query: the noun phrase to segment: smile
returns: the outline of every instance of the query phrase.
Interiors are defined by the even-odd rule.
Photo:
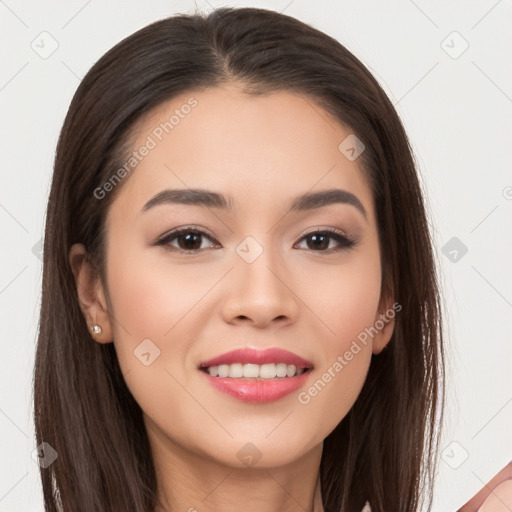
[[[276,348],[264,350],[259,350],[247,348],[233,351],[201,363],[199,368],[209,383],[216,389],[235,398],[243,401],[263,403],[275,401],[299,389],[304,383],[313,367],[312,363],[290,352]]]

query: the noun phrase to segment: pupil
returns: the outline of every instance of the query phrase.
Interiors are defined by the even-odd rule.
[[[324,248],[324,249],[328,247],[328,243],[326,244],[325,245],[325,241],[329,238],[323,235],[311,235],[311,239],[318,241],[320,239],[324,239],[318,244],[319,243],[314,244],[314,247],[319,248]]]
[[[179,238],[182,240],[184,239],[188,242],[193,241],[193,237],[199,238],[198,237],[200,236],[196,234],[185,234],[187,235],[183,235]],[[185,244],[185,249],[192,250],[200,247],[200,242],[198,247],[195,247],[197,244],[197,240],[195,240],[196,244],[191,248],[190,243],[186,244],[188,243]]]

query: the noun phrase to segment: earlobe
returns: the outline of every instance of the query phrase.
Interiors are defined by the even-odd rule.
[[[83,244],[75,244],[70,248],[69,255],[69,261],[75,280],[77,292],[77,300],[82,311],[89,330],[94,340],[100,343],[108,343],[113,341],[113,337],[108,308],[102,283],[97,271],[93,266],[87,257],[87,252]]]

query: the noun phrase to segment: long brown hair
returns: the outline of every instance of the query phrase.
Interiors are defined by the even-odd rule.
[[[220,8],[208,14],[179,14],[153,23],[118,43],[91,68],[78,88],[71,103],[58,142],[46,220],[41,309],[34,378],[34,416],[37,445],[45,441],[57,451],[57,459],[41,473],[46,512],[152,512],[156,504],[156,481],[150,447],[139,407],[124,382],[113,345],[93,342],[77,299],[76,285],[67,257],[72,243],[83,243],[100,276],[104,278],[104,222],[109,205],[122,186],[122,182],[101,201],[93,194],[126,160],[129,137],[135,122],[156,106],[185,91],[200,90],[233,80],[244,85],[246,94],[264,94],[271,91],[286,90],[301,95],[331,113],[362,140],[366,148],[359,161],[373,192],[377,214],[383,273],[383,293],[391,292],[403,310],[396,316],[394,334],[385,350],[373,356],[366,382],[353,407],[324,442],[320,471],[323,500],[326,512],[358,512],[368,498],[374,512],[416,512],[424,502],[431,509],[434,476],[436,472],[439,431],[444,409],[444,365],[440,294],[424,202],[410,145],[394,106],[365,66],[335,39],[291,17],[268,10],[251,8]]]

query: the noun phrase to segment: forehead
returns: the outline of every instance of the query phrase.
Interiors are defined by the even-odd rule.
[[[133,155],[126,155],[137,161],[115,202],[140,211],[150,197],[161,190],[171,188],[201,188],[220,191],[233,199],[235,208],[241,205],[252,206],[259,210],[271,208],[277,203],[288,204],[288,199],[311,191],[337,187],[356,194],[373,216],[371,191],[357,160],[350,160],[340,148],[344,141],[353,136],[350,130],[306,96],[286,91],[277,91],[256,96],[244,93],[233,83],[198,91],[193,90],[181,94],[155,108],[136,123],[131,135]]]

